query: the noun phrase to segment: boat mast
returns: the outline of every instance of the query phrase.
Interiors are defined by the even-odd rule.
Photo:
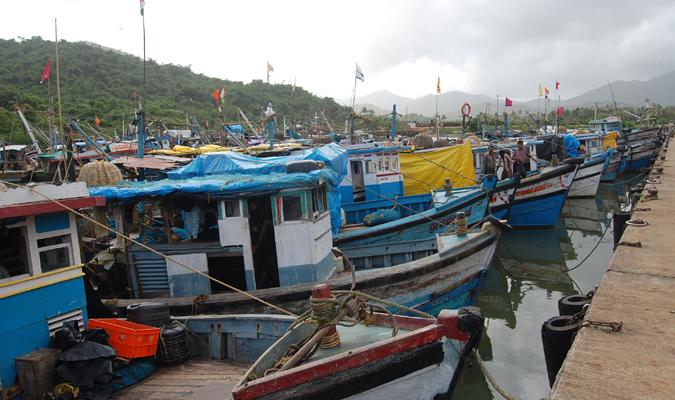
[[[66,144],[64,134],[64,124],[63,119],[61,98],[60,81],[60,60],[59,56],[58,41],[57,20],[56,17],[54,22],[55,34],[55,44],[56,66],[56,76],[57,96],[57,100],[59,120],[59,132],[61,144],[62,159],[59,163],[63,162],[64,172],[60,180],[67,179],[67,158],[66,154],[68,150]],[[60,174],[60,171],[57,166],[57,173]]]

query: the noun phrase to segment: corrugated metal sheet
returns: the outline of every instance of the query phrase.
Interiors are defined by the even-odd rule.
[[[131,269],[130,277],[135,296],[140,298],[169,296],[169,288],[167,271],[165,258],[150,252],[137,245],[132,245],[129,250],[129,257]],[[191,242],[187,243],[152,245],[153,248],[161,253],[169,256],[182,254],[205,253],[209,256],[226,254],[234,256],[242,254],[241,246],[223,247],[218,242],[212,243],[195,243]]]

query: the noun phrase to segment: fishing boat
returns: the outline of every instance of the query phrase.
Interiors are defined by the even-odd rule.
[[[269,157],[263,159],[232,152],[202,154],[185,167],[168,172],[169,178],[152,181],[122,182],[116,185],[90,188],[92,192],[108,199],[111,218],[120,231],[131,230],[139,239],[126,250],[130,279],[129,284],[134,297],[185,296],[205,295],[227,289],[213,284],[199,272],[216,277],[239,289],[250,290],[324,281],[336,271],[332,254],[332,226],[340,226],[339,200],[335,201],[341,171],[345,169],[346,155],[337,145],[330,145],[293,157]],[[138,243],[149,243],[154,249],[172,255],[172,262]],[[138,224],[121,216],[135,212],[142,223]],[[181,267],[181,263],[189,264],[192,270]]]
[[[324,282],[336,290],[346,290],[354,287],[364,293],[429,312],[437,311],[440,304],[452,304],[458,307],[474,304],[479,292],[482,281],[488,270],[501,234],[500,224],[487,222],[480,231],[470,232],[465,235],[441,235],[436,238],[438,251],[432,255],[394,266],[355,271],[353,275],[348,269],[336,272],[334,276]],[[167,303],[173,316],[217,313],[257,313],[275,311],[269,307],[242,293],[222,292],[195,296],[187,296],[167,298],[163,295],[148,293],[141,296],[149,301]],[[315,282],[274,288],[258,289],[248,292],[256,297],[294,312],[301,312]],[[138,301],[134,299],[116,299],[115,305],[123,307]],[[172,256],[168,254],[166,263],[171,263]]]
[[[401,171],[400,151],[409,149],[396,146],[379,146],[375,144],[355,145],[348,150],[350,164],[347,173],[340,186],[345,223],[334,237],[334,244],[344,250],[356,247],[371,246],[375,252],[378,245],[408,242],[432,243],[435,234],[452,229],[455,215],[462,211],[468,218],[469,225],[474,225],[487,216],[490,193],[496,182],[494,175],[483,180],[482,185],[476,187],[472,171],[466,172],[471,186],[453,188],[450,178],[436,186],[428,182],[421,189],[413,190],[411,195],[404,195],[404,186],[423,179],[431,173],[438,182],[439,172],[449,168],[433,160],[440,155],[455,151],[462,157],[460,147],[415,152],[406,155],[414,157],[418,167],[412,169],[420,176],[415,178],[412,171],[404,177]],[[462,176],[462,171],[450,170],[444,174]],[[471,153],[468,146],[466,158],[470,161]]]
[[[661,128],[651,128],[649,129],[637,130],[626,133],[622,133],[617,140],[618,144],[625,148],[625,152],[627,157],[624,164],[624,172],[638,172],[647,167],[653,162],[659,150],[661,141]]]
[[[2,319],[0,326],[0,392],[3,396],[12,397],[20,391],[14,383],[17,375],[15,359],[39,349],[49,347],[51,335],[67,321],[78,321],[81,327],[87,322],[87,314],[83,267],[80,253],[76,214],[63,208],[79,209],[105,205],[104,198],[91,196],[83,182],[58,185],[41,184],[28,188],[13,188],[9,185],[0,185],[0,274],[0,312]]]
[[[396,210],[400,209],[408,215],[403,217],[400,210],[396,215],[396,219],[373,226],[367,226],[363,224],[351,224],[343,226],[338,234],[334,235],[333,243],[343,249],[368,245],[372,246],[397,242],[407,242],[432,238],[435,234],[444,232],[452,228],[454,220],[458,212],[463,212],[469,220],[469,225],[473,225],[484,219],[487,214],[490,195],[496,184],[496,178],[492,176],[485,179],[483,185],[456,189],[433,191],[429,194],[409,196],[399,199],[380,200],[344,207],[346,213],[353,215],[363,214],[370,215],[384,209]]]
[[[35,151],[28,145],[0,145],[0,179],[12,182],[21,182],[29,180],[35,174],[39,172],[38,164],[31,155],[34,155]]]
[[[558,220],[561,209],[567,197],[569,189],[577,173],[578,167],[583,163],[583,159],[567,159],[563,165],[546,167],[521,179],[518,175],[498,182],[490,202],[490,211],[496,218],[508,220],[509,224],[515,228],[549,228],[554,226]]]
[[[395,399],[399,398],[429,400],[440,394],[450,397],[457,383],[467,355],[478,345],[483,329],[483,317],[477,309],[443,310],[437,317],[392,315],[379,312],[361,312],[363,306],[371,304],[375,307],[379,304],[371,299],[336,295],[338,300],[346,299],[346,306],[335,310],[352,327],[327,325],[319,327],[310,320],[283,315],[259,315],[251,314],[201,315],[174,319],[191,333],[187,338],[191,352],[190,359],[180,365],[162,366],[147,379],[114,394],[113,399],[122,400],[166,396],[166,381],[180,385],[184,396],[202,399],[220,399],[231,394],[233,399]],[[318,299],[325,287],[316,287],[314,293]],[[331,342],[326,341],[327,332],[332,333]]]
[[[567,156],[577,157],[581,155],[585,156],[585,161],[580,165],[569,192],[568,197],[572,198],[583,197],[594,197],[597,193],[604,171],[608,168],[614,149],[605,150],[603,144],[603,137],[599,134],[591,133],[587,134],[574,135],[573,138],[577,140],[579,144],[579,149],[568,149]],[[583,149],[583,153],[580,153],[580,149]],[[619,168],[617,163],[616,168]]]

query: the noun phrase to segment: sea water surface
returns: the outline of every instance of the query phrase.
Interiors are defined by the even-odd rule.
[[[639,182],[639,177],[627,179],[618,184],[602,184],[596,198],[568,199],[558,224],[553,230],[515,231],[506,233],[502,240],[477,302],[486,317],[487,328],[479,347],[479,352],[487,367],[498,383],[510,394],[522,399],[539,399],[547,397],[550,390],[547,376],[540,332],[543,321],[558,314],[557,302],[561,296],[576,293],[586,293],[598,284],[606,271],[613,252],[612,212],[627,207],[629,188]],[[475,360],[469,359],[456,390],[453,399],[477,400],[502,398],[489,384]]]

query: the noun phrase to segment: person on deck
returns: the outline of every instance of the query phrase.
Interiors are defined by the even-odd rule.
[[[497,163],[493,145],[489,145],[487,153],[484,158],[483,167],[483,176],[490,174],[496,174],[496,163]]]
[[[536,162],[536,159],[529,154],[529,149],[525,148],[522,140],[518,140],[517,144],[517,148],[513,152],[512,157],[514,165],[513,171],[521,175],[521,177],[525,177],[528,171],[530,170],[529,161],[532,160]]]
[[[509,178],[513,175],[513,171],[512,166],[513,162],[507,150],[499,150],[499,165],[497,169],[502,168],[501,175],[497,177],[500,179],[505,179]]]

